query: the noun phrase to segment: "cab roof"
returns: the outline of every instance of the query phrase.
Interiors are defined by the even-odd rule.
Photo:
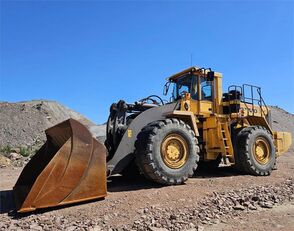
[[[195,74],[196,72],[200,73],[204,74],[202,73],[206,70],[203,68],[202,68],[195,66],[191,66],[193,67],[190,67],[169,77],[168,76],[167,81],[169,81],[173,82],[177,79],[185,75],[190,74]],[[221,76],[221,74],[216,72],[215,73],[215,74]]]

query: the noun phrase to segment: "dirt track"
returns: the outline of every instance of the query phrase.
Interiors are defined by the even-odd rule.
[[[0,229],[6,229],[12,224],[11,229],[18,224],[22,228],[38,229],[55,228],[53,229],[84,230],[91,228],[107,230],[110,228],[129,229],[146,215],[155,210],[161,214],[167,215],[176,214],[179,209],[189,209],[197,206],[197,203],[204,198],[212,198],[215,192],[224,192],[237,189],[246,189],[252,187],[271,185],[282,183],[287,179],[294,179],[294,153],[288,153],[278,159],[278,170],[273,172],[271,176],[265,177],[257,177],[245,175],[240,175],[232,169],[227,167],[220,168],[215,174],[211,174],[203,172],[198,172],[195,177],[189,180],[186,185],[166,187],[160,187],[143,179],[126,180],[119,176],[111,178],[108,184],[108,197],[104,200],[90,203],[67,207],[56,210],[45,210],[23,217],[16,216],[11,201],[11,189],[15,182],[21,169],[14,169],[10,168],[0,169],[1,177],[1,202]],[[275,204],[274,209],[263,212],[259,210],[254,212],[242,211],[238,216],[237,223],[233,220],[226,216],[220,218],[220,222],[225,222],[218,225],[210,225],[211,221],[206,224],[201,224],[191,222],[191,228],[199,226],[200,231],[203,227],[209,230],[235,230],[236,226],[243,230],[247,230],[246,220],[250,222],[250,229],[259,230],[263,230],[267,226],[265,221],[271,219],[276,216],[277,221],[281,210],[281,214],[285,213],[282,218],[280,226],[269,226],[271,230],[293,230],[294,224],[294,206],[291,206],[291,202],[285,202],[282,207]],[[43,222],[47,220],[54,226],[44,226]],[[154,225],[158,222],[155,215]],[[180,226],[173,230],[181,230]],[[294,194],[290,197],[294,200]],[[140,227],[139,223],[134,227]],[[263,219],[260,219],[259,212]],[[243,220],[244,224],[239,222]]]

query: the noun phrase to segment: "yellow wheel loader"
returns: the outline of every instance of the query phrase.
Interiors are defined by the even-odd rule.
[[[170,85],[174,85],[169,103],[164,101],[160,97],[153,95],[129,105],[122,100],[111,105],[106,132],[106,140],[104,145],[97,141],[89,129],[79,122],[71,119],[46,130],[47,142],[33,157],[23,170],[14,188],[16,207],[18,212],[26,212],[41,208],[52,207],[105,197],[107,189],[105,179],[111,175],[132,172],[134,166],[140,171],[132,174],[142,174],[149,180],[165,185],[175,185],[182,184],[193,175],[199,164],[208,167],[217,167],[222,159],[227,164],[233,165],[241,172],[258,176],[264,176],[270,174],[275,165],[277,157],[288,150],[292,141],[290,133],[273,131],[271,124],[271,114],[262,97],[260,87],[245,84],[241,86],[230,86],[226,92],[222,92],[222,75],[210,69],[191,67],[168,78],[167,82],[164,88],[164,96],[169,92]]]

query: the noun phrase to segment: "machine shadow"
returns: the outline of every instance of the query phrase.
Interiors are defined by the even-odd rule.
[[[201,169],[201,168],[196,170],[196,171],[194,174],[193,178],[219,178],[235,176],[244,175],[241,173],[233,167],[229,166],[223,166],[221,167],[216,168],[218,169],[211,170]]]
[[[163,187],[163,186],[147,180],[143,175],[136,176],[132,177],[128,176],[128,177],[117,175],[109,178],[108,177],[107,187],[109,192],[117,192],[130,191],[134,191],[144,189],[159,188]]]
[[[107,187],[109,192],[135,191],[138,190],[144,189],[159,188],[164,187],[164,186],[157,184],[146,179],[143,175],[131,177],[125,177],[120,175],[116,175],[109,178],[108,179]],[[218,168],[214,170],[198,169],[196,171],[192,178],[196,179],[199,178],[221,178],[226,177],[237,176],[242,175],[242,174],[232,167],[228,166],[224,166]]]
[[[15,206],[13,198],[13,190],[2,190],[4,191],[0,191],[0,214],[13,212],[15,210]]]

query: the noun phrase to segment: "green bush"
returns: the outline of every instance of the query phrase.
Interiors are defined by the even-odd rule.
[[[6,154],[10,154],[12,147],[9,145],[5,145],[7,146],[3,146],[0,150],[1,153]]]
[[[30,154],[30,152],[28,148],[26,147],[20,147],[20,154],[24,157],[28,157]]]

